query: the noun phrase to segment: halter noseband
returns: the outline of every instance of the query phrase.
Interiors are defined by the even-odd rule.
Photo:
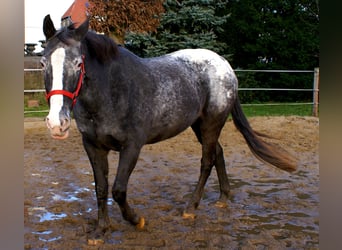
[[[51,96],[60,94],[70,98],[73,102],[72,103],[72,107],[74,106],[76,102],[76,98],[78,97],[83,81],[85,73],[84,62],[85,55],[82,55],[82,62],[80,66],[80,70],[81,70],[76,90],[72,93],[68,91],[64,90],[52,90],[49,92],[47,93],[46,91],[46,99],[48,102]]]

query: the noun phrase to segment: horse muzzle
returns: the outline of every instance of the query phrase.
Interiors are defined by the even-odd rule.
[[[68,138],[69,134],[69,129],[71,124],[71,120],[70,118],[66,118],[60,119],[59,125],[52,122],[51,121],[48,116],[46,119],[46,124],[50,132],[51,137],[54,139],[62,140]]]

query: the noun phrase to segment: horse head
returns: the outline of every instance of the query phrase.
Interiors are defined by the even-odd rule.
[[[46,96],[49,106],[49,113],[46,119],[46,124],[50,131],[52,137],[56,139],[64,139],[68,137],[68,132],[71,122],[71,118],[70,114],[74,105],[83,81],[84,73],[84,60],[81,49],[81,42],[88,30],[89,22],[88,20],[77,28],[72,25],[57,31],[49,15],[44,18],[43,27],[43,31],[47,41],[45,50],[41,59],[41,64],[44,71],[44,77]]]

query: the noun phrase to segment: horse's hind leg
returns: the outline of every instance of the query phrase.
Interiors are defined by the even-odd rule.
[[[194,211],[198,206],[200,202],[200,200],[203,194],[204,188],[205,185],[207,180],[210,175],[212,168],[214,164],[215,146],[215,143],[208,145],[203,145],[202,153],[203,151],[201,162],[201,168],[199,180],[194,191],[185,211],[184,210],[183,217],[186,218],[195,218]]]
[[[216,146],[216,151],[215,166],[219,182],[220,188],[220,196],[218,201],[215,205],[219,207],[223,207],[227,206],[226,202],[228,198],[229,194],[230,188],[228,177],[226,172],[225,163],[223,152],[223,150],[220,144],[218,142]]]
[[[221,130],[214,127],[205,127],[201,121],[197,121],[192,127],[199,141],[202,145],[202,151],[201,168],[199,180],[194,191],[191,199],[184,213],[183,212],[183,217],[188,218],[194,218],[194,211],[198,206],[204,190],[204,187],[214,165],[216,160],[216,147],[218,143],[218,139],[220,131]],[[222,171],[220,168],[220,172]],[[202,132],[205,131],[205,133]]]

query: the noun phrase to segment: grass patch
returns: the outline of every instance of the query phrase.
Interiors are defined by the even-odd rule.
[[[288,116],[292,115],[303,116],[311,116],[312,114],[312,104],[288,103],[273,103],[271,104],[242,104],[242,107],[243,111],[247,117],[260,116]]]
[[[29,108],[27,107],[24,108],[24,117],[43,117],[47,116],[49,108],[47,105],[43,105],[43,106]]]
[[[47,102],[45,98],[45,93],[39,92],[37,93],[25,93],[24,98],[24,117],[45,117],[48,113],[49,108]],[[39,106],[37,107],[28,107],[28,101],[31,100],[37,100],[39,104]]]

